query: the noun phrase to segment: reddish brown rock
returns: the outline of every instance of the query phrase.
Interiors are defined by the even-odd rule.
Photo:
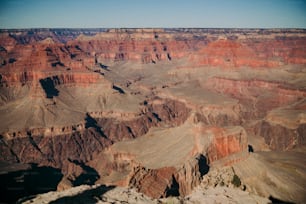
[[[6,62],[3,66],[15,69],[31,69],[38,70],[66,68],[78,70],[83,70],[87,67],[93,67],[97,62],[102,63],[112,61],[135,61],[145,63],[155,63],[159,61],[169,61],[186,57],[195,65],[201,66],[205,65],[210,66],[235,67],[249,66],[250,67],[275,67],[287,64],[305,64],[306,53],[302,46],[306,43],[305,37],[289,36],[291,37],[280,38],[276,30],[272,35],[259,35],[255,37],[256,33],[250,31],[250,36],[242,36],[238,32],[234,33],[234,37],[224,35],[222,40],[218,35],[208,37],[205,33],[197,32],[194,34],[182,31],[176,33],[163,30],[145,30],[147,31],[118,29],[114,31],[103,32],[93,36],[81,36],[65,43],[59,43],[56,36],[51,36],[40,41],[32,41],[22,44],[17,43],[15,39],[3,32],[0,44],[6,51],[1,54],[1,58]]]
[[[306,132],[306,125],[304,124],[299,125],[296,129],[292,129],[278,124],[272,124],[266,121],[264,121],[257,125],[256,129],[256,133],[261,136],[264,137],[266,144],[268,144],[271,149],[276,150],[288,150],[292,149],[296,147],[302,146],[306,144],[305,136]]]
[[[232,129],[224,130],[216,128],[212,128],[208,130],[214,132],[215,137],[214,138],[208,150],[208,161],[213,162],[229,156],[235,153],[239,153],[242,152],[247,149],[247,138],[245,130],[241,128]]]
[[[260,80],[239,80],[223,78],[211,78],[206,82],[205,86],[211,89],[221,93],[227,94],[242,101],[244,103],[252,104],[251,108],[254,110],[252,110],[255,114],[251,117],[256,117],[265,115],[267,111],[271,110],[275,108],[290,104],[298,101],[306,96],[306,91],[288,87],[285,87],[285,84]]]
[[[306,54],[301,45],[305,44],[306,40],[302,38],[288,38],[281,40],[272,39],[263,37],[254,39],[251,38],[247,39],[239,39],[233,40],[223,39],[215,41],[210,43],[205,47],[194,53],[194,55],[190,56],[190,60],[194,62],[194,64],[211,66],[232,67],[241,67],[245,66],[254,67],[275,67],[286,64],[305,64],[305,60]],[[298,45],[294,43],[296,43],[300,44]],[[290,48],[288,51],[288,46]]]
[[[238,126],[226,128],[208,127],[199,122],[197,125],[191,124],[191,119],[188,119],[182,126],[165,129],[151,130],[146,134],[131,141],[124,141],[116,143],[110,147],[88,164],[97,170],[101,176],[99,182],[111,185],[118,185],[135,187],[141,192],[152,197],[157,198],[176,195],[184,196],[189,194],[195,186],[199,184],[202,178],[209,170],[209,165],[213,165],[217,161],[223,159],[222,165],[227,165],[244,159],[247,146],[247,137],[243,128]],[[238,155],[233,158],[229,157],[234,154]],[[107,168],[107,173],[104,172]],[[207,158],[203,155],[207,155]]]
[[[171,187],[172,182],[173,184],[175,178],[173,176],[176,171],[175,168],[171,167],[167,167],[155,170],[147,170],[143,168],[139,167],[133,170],[135,172],[133,176],[130,180],[130,185],[135,187],[141,192],[153,198],[155,198],[166,197],[167,193],[167,192]],[[179,190],[177,189],[173,189],[177,191]]]
[[[110,29],[99,33],[95,30],[88,31],[88,35],[78,35],[86,31],[66,30],[69,36],[65,36],[56,31],[37,31],[0,31],[0,107],[1,123],[0,152],[2,161],[30,163],[60,168],[64,176],[57,189],[62,190],[74,185],[99,183],[135,187],[141,192],[155,198],[180,195],[188,195],[200,182],[203,176],[209,169],[208,165],[215,166],[231,165],[247,158],[248,138],[251,134],[262,136],[271,149],[286,150],[305,146],[305,104],[299,102],[305,99],[305,74],[304,70],[306,55],[305,49],[306,35],[304,30],[178,29]],[[93,176],[87,179],[83,179],[87,174]]]
[[[50,79],[54,81],[54,85],[68,84],[72,84],[83,85],[95,83],[103,78],[100,75],[94,74],[90,72],[64,72],[57,75],[53,75],[56,73],[48,72],[40,72],[28,71],[26,72],[2,73],[1,77],[0,86],[4,86],[23,85],[27,83],[30,83],[34,86],[38,84],[40,79],[44,79],[50,77]]]

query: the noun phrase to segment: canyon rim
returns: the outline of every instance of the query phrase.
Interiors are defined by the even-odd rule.
[[[82,200],[94,203],[113,202],[158,203],[167,201],[193,203],[204,201],[211,202],[257,203],[282,202],[306,203],[306,185],[306,29],[243,29],[141,28],[123,29],[1,29],[0,34],[0,150],[1,202],[41,202],[48,199],[48,203],[75,202]]]

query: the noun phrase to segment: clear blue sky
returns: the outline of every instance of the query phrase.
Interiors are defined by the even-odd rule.
[[[0,28],[36,28],[40,27],[47,28],[79,28],[102,27],[200,27],[257,28],[306,28],[306,0],[81,0],[0,0]]]

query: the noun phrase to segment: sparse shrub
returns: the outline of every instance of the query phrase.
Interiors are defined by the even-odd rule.
[[[238,177],[235,173],[231,182],[235,187],[237,187],[241,186],[241,181],[239,177]]]

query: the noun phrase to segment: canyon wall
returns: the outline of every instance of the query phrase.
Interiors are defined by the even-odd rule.
[[[204,66],[239,67],[276,67],[289,64],[305,64],[306,53],[303,45],[306,43],[306,37],[302,31],[290,32],[284,37],[283,33],[278,31],[268,30],[262,33],[258,30],[243,30],[229,33],[221,30],[213,32],[201,32],[201,30],[172,32],[167,30],[160,29],[136,30],[114,29],[92,35],[96,32],[85,32],[78,36],[68,41],[58,32],[53,31],[52,35],[44,35],[44,32],[33,32],[34,37],[33,40],[20,40],[23,35],[9,34],[4,31],[1,33],[0,54],[2,63],[0,67],[5,67],[13,69],[30,69],[39,70],[64,68],[75,69],[83,69],[87,67],[92,67],[97,63],[105,63],[123,61],[135,61],[145,63],[156,63],[159,61],[169,61],[186,57],[193,66]],[[71,30],[72,36],[76,36],[75,31]]]
[[[276,29],[108,29],[36,29],[32,30],[0,30],[0,118],[3,123],[0,130],[0,149],[1,161],[16,163],[34,163],[40,166],[48,166],[60,169],[64,177],[57,187],[59,191],[75,185],[101,183],[134,187],[139,191],[153,198],[188,195],[201,181],[202,177],[209,171],[210,166],[231,165],[247,158],[248,138],[253,135],[262,137],[271,150],[287,151],[305,145],[305,105],[306,91],[305,80],[306,50],[306,31],[297,29],[282,30]],[[134,149],[116,149],[116,145],[125,144],[131,145],[134,141],[136,145]],[[157,150],[158,141],[162,141]],[[154,160],[159,154],[160,160]],[[142,152],[135,151],[144,148]],[[160,165],[167,161],[167,165]]]

